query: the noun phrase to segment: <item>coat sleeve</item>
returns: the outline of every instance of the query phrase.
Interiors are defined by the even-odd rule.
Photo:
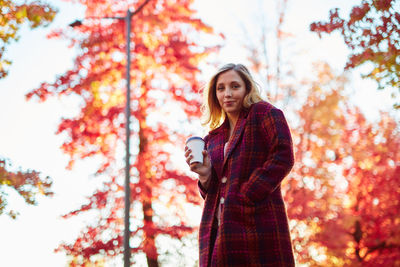
[[[198,181],[198,186],[200,194],[203,199],[205,199],[207,194],[207,190],[201,185],[200,181]]]
[[[248,181],[244,183],[241,189],[241,193],[246,200],[254,203],[262,200],[277,188],[285,176],[289,173],[292,168],[294,163],[293,148],[292,140],[290,130],[282,111],[273,107],[267,112],[262,121],[262,130],[268,143],[270,144],[268,156],[262,167],[256,168],[250,176]]]
[[[208,188],[209,190],[211,187],[215,187],[215,182],[217,175],[213,166],[212,168],[209,180],[210,179],[211,179],[209,183]],[[208,194],[208,190],[202,186],[202,185],[199,180],[198,182],[198,186],[200,194],[203,199],[205,199],[207,194]]]
[[[206,188],[204,188],[200,182],[200,180],[198,180],[198,188],[201,196],[204,200],[206,198],[207,192]],[[207,150],[208,145],[209,135],[208,135],[203,138],[204,142],[205,140],[205,146]],[[211,177],[210,178],[211,180]]]

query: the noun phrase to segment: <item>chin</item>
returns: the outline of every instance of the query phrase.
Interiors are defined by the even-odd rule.
[[[227,109],[224,111],[228,114],[236,114],[240,112],[240,110],[236,109]]]

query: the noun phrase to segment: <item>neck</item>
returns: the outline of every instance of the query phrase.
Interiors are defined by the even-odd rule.
[[[230,128],[230,135],[231,135],[234,129],[239,116],[237,115],[235,115],[227,114],[228,119]]]

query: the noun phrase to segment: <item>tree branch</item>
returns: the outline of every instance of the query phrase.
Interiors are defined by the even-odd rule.
[[[146,5],[151,1],[149,0],[147,0],[141,4],[134,12],[132,12],[131,16],[133,16],[140,12],[144,7]]]

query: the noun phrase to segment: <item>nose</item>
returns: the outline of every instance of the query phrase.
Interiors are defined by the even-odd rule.
[[[229,88],[227,88],[225,92],[225,97],[231,97],[232,95],[232,90]]]

